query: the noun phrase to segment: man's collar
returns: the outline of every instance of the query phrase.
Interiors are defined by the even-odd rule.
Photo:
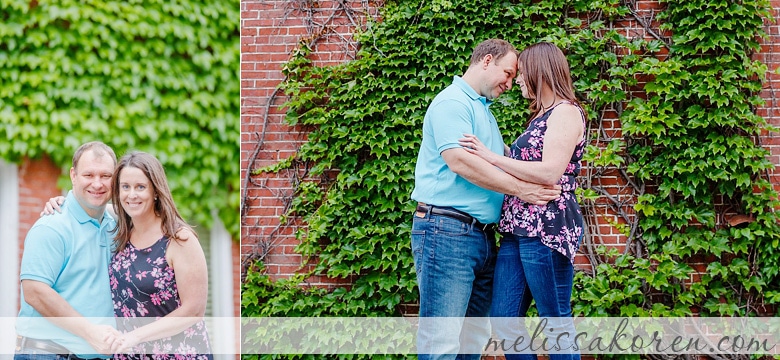
[[[486,105],[492,104],[492,101],[487,99],[487,98],[478,94],[475,89],[470,86],[461,76],[455,75],[453,79],[453,83],[457,86],[473,100],[477,100],[482,102]]]
[[[64,205],[68,210],[76,219],[80,224],[86,223],[92,220],[100,224],[108,216],[104,210],[100,220],[91,217],[81,205],[77,200],[71,189],[66,196],[66,200]]]

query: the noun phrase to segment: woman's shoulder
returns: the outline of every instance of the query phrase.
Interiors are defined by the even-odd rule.
[[[583,110],[579,104],[566,100],[564,100],[553,108],[550,115],[551,118],[560,118],[575,119],[580,120],[584,119],[584,114]]]
[[[203,251],[196,234],[192,229],[185,226],[177,230],[174,238],[169,242],[167,254],[168,260],[171,265],[175,267],[174,263],[178,263],[177,259],[192,259],[192,257],[203,253]]]
[[[578,112],[582,111],[582,110],[581,106],[577,103],[569,100],[563,100],[555,106],[553,108],[553,112],[559,111],[568,112]]]
[[[198,238],[194,231],[189,227],[187,226],[181,226],[177,231],[175,235],[175,240],[185,241],[185,242],[191,239],[193,239],[197,241]]]
[[[177,230],[174,236],[172,236],[168,246],[169,249],[173,248],[175,252],[188,252],[193,250],[191,249],[200,249],[201,247],[196,233],[192,229],[187,226],[183,226]]]

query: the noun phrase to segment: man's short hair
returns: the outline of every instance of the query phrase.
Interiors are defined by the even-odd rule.
[[[497,61],[510,52],[517,55],[518,53],[514,46],[505,40],[495,38],[486,40],[478,44],[473,51],[470,62],[470,66],[478,63],[488,54],[492,55]]]
[[[91,150],[95,153],[96,156],[102,156],[108,154],[116,166],[117,160],[116,155],[112,148],[105,144],[99,141],[91,141],[93,142],[88,142],[80,146],[76,151],[73,156],[72,163],[72,167],[76,170],[79,161],[82,156],[86,151]]]

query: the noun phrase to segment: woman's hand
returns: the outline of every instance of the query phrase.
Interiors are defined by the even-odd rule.
[[[115,338],[111,344],[112,353],[117,354],[126,353],[130,351],[133,347],[140,343],[140,339],[132,332],[129,332]]]
[[[56,212],[62,212],[60,205],[62,205],[66,198],[63,196],[55,196],[57,197],[50,198],[45,205],[43,210],[40,214],[40,216],[48,215],[52,215]]]
[[[468,152],[476,155],[487,161],[493,165],[495,165],[501,155],[495,153],[488,149],[475,135],[471,134],[464,134],[464,138],[459,139],[459,144]]]

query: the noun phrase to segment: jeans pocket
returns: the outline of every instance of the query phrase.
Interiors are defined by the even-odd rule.
[[[442,216],[439,216],[436,220],[434,231],[437,234],[448,236],[462,236],[468,234],[470,230],[471,225],[458,220]]]
[[[418,281],[421,272],[422,266],[423,256],[423,252],[425,241],[425,231],[416,231],[412,230],[412,239],[411,243],[413,259],[415,266],[416,275],[418,276]]]
[[[420,274],[423,254],[427,230],[430,226],[427,219],[418,218],[414,218],[411,233],[411,248],[417,276],[421,275]]]
[[[424,248],[425,238],[426,231],[422,230],[412,230],[411,235],[411,247],[413,254],[415,257],[422,253]]]

